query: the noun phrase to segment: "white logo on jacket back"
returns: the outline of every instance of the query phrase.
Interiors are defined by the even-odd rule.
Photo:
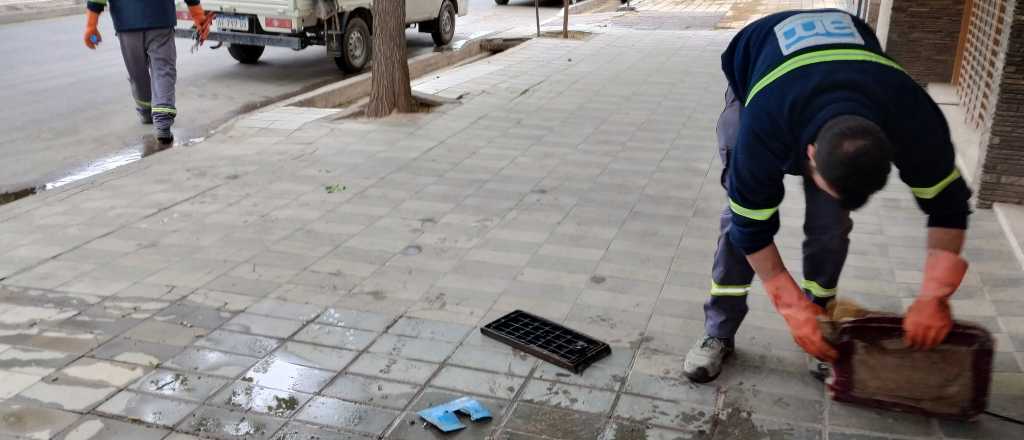
[[[794,15],[777,25],[774,29],[783,55],[788,55],[796,51],[812,46],[836,44],[856,44],[863,45],[864,41],[854,24],[850,15],[840,12],[822,12],[818,13],[803,13]]]

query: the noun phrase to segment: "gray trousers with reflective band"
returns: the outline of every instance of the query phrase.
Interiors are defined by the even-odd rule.
[[[174,38],[174,28],[124,32],[118,33],[122,54],[128,73],[136,108],[141,112],[152,111],[154,126],[158,129],[170,128],[173,124],[175,116],[176,50]]]
[[[846,259],[849,246],[849,237],[853,224],[848,211],[844,210],[834,198],[818,188],[810,177],[804,177],[804,188],[806,211],[804,225],[805,238],[802,244],[804,280],[802,284],[806,295],[819,306],[824,307],[833,299],[841,271]],[[746,300],[755,272],[749,264],[743,251],[732,244],[727,237],[731,224],[732,212],[727,202],[720,218],[720,233],[712,271],[712,286],[711,293],[704,307],[706,332],[710,336],[732,340],[748,310]],[[722,174],[722,184],[728,192],[728,166],[731,150],[737,139],[742,105],[734,96],[731,90],[727,90],[725,96],[726,105],[718,121],[717,130],[720,157],[724,166]]]

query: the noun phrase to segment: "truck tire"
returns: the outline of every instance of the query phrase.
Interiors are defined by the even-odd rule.
[[[446,0],[442,3],[439,14],[432,27],[431,36],[436,46],[443,46],[449,44],[453,38],[455,33],[456,11],[450,0]]]
[[[372,54],[372,38],[368,26],[362,17],[356,16],[349,19],[342,39],[341,56],[335,57],[335,61],[338,68],[347,73],[357,73],[363,71],[369,62]]]
[[[245,64],[256,64],[265,50],[265,46],[236,44],[230,44],[228,47],[228,51],[232,57],[240,63]]]
[[[509,0],[494,0],[497,5],[507,5],[509,2]]]

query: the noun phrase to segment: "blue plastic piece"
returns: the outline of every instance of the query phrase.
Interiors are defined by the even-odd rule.
[[[478,421],[484,419],[490,419],[492,416],[488,409],[477,401],[467,397],[463,397],[447,403],[435,406],[418,412],[417,414],[428,422],[444,432],[450,432],[464,429],[466,426],[460,422],[456,413],[468,414],[472,421]]]
[[[90,35],[90,42],[94,44],[96,44],[99,42],[97,36],[95,35]]]

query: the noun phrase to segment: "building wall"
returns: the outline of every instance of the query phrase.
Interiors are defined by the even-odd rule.
[[[994,97],[992,101],[991,127],[988,131],[988,140],[981,169],[981,182],[977,197],[983,206],[997,201],[1024,205],[1024,1],[1002,0],[998,9],[1004,21],[1002,32],[995,33],[1001,47],[1001,68],[996,71],[995,84],[991,91]]]
[[[965,0],[890,0],[880,5],[883,9],[890,6],[888,13],[888,22],[885,45],[887,53],[903,66],[918,82],[949,82],[953,74],[954,57],[959,41],[960,27]],[[883,26],[884,12],[879,18],[879,27]]]

